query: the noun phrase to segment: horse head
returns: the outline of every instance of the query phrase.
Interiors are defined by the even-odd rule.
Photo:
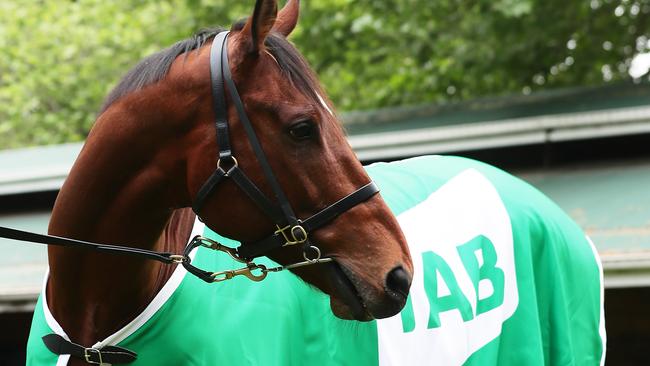
[[[286,39],[298,21],[298,1],[292,0],[278,13],[276,1],[258,0],[252,17],[233,26],[226,40],[228,64],[221,66],[231,73],[238,96],[226,93],[226,116],[229,127],[229,149],[236,160],[227,159],[229,167],[235,164],[265,196],[280,199],[262,168],[241,118],[248,118],[271,168],[296,218],[303,219],[311,216],[371,181],[347,142],[343,130],[331,105],[306,61]],[[397,313],[405,303],[412,272],[412,265],[404,237],[395,218],[378,194],[340,214],[330,222],[307,234],[313,247],[319,249],[324,257],[333,258],[335,262],[293,269],[297,275],[330,295],[332,308],[338,317],[365,320],[390,316]],[[195,137],[187,163],[187,178],[189,195],[194,201],[214,170],[225,143],[215,135],[215,109],[212,102],[213,86],[206,77],[211,60],[207,46],[198,53],[176,61],[172,66],[169,77],[193,86],[186,97],[196,104],[187,107],[196,111]],[[256,241],[279,229],[267,212],[231,179],[227,179],[205,195],[197,213],[211,229],[223,235],[243,242],[245,246],[254,246]],[[292,263],[302,259],[304,247],[296,245],[276,248],[264,254],[282,264]],[[239,96],[246,117],[236,110]]]

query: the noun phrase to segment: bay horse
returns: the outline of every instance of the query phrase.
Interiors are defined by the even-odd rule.
[[[286,39],[298,22],[298,0],[291,0],[278,13],[276,0],[257,0],[252,17],[234,25],[226,36],[221,29],[205,31],[153,55],[136,65],[108,96],[82,150],[56,200],[48,230],[52,235],[102,243],[120,244],[142,249],[176,253],[183,252],[191,233],[196,213],[211,230],[242,242],[252,258],[261,255],[253,248],[266,236],[285,237],[287,244],[304,243],[309,235],[309,246],[287,245],[270,249],[266,255],[282,265],[316,257],[333,258],[332,262],[291,269],[296,275],[330,296],[332,312],[340,318],[362,320],[394,316],[405,304],[413,269],[405,239],[394,216],[376,191],[365,194],[312,232],[302,229],[300,218],[310,218],[369,185],[370,180],[348,144],[331,105],[308,64]],[[103,254],[74,248],[48,247],[49,273],[45,286],[46,306],[72,342],[86,348],[121,328],[145,309],[173,274],[177,266],[129,257]],[[277,224],[276,216],[289,211],[285,228]],[[70,358],[71,365],[85,364],[85,360]],[[214,175],[226,176],[217,186]],[[217,40],[224,43],[221,48],[209,45]],[[257,137],[251,140],[249,127]],[[246,177],[234,177],[243,172]]]

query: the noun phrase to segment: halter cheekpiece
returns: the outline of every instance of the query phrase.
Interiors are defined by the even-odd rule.
[[[308,234],[328,223],[342,213],[367,200],[380,191],[372,181],[315,214],[303,220],[297,218],[283,190],[277,181],[246,112],[232,77],[228,59],[227,41],[229,32],[225,31],[215,36],[212,43],[210,55],[210,69],[213,107],[215,116],[216,135],[219,151],[215,170],[198,192],[192,207],[197,216],[201,218],[200,212],[205,202],[219,184],[225,179],[231,178],[257,205],[275,224],[276,230],[262,240],[244,243],[236,249],[229,248],[203,237],[195,237],[185,251],[185,258],[194,247],[203,246],[228,253],[233,258],[247,265],[239,270],[213,273],[199,270],[186,259],[182,263],[188,271],[209,282],[220,281],[231,278],[236,275],[244,275],[259,282],[268,272],[331,261],[331,258],[321,258],[321,250],[310,242]],[[227,88],[228,92],[266,179],[273,191],[275,198],[275,203],[268,198],[246,175],[240,168],[231,148],[225,91]],[[286,266],[269,269],[262,265],[254,264],[250,260],[264,255],[275,248],[301,244],[305,261]],[[252,274],[259,269],[259,275]]]

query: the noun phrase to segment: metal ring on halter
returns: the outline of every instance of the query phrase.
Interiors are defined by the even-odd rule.
[[[233,165],[227,170],[221,168],[221,162],[222,158],[220,158],[218,159],[216,168],[217,170],[221,169],[225,171],[226,176],[234,169],[238,167],[238,163],[237,159],[233,156],[229,156],[226,158],[229,158],[232,162]]]
[[[294,242],[297,243],[304,243],[308,238],[308,234],[304,227],[299,224],[292,227],[291,227],[290,231]],[[298,223],[301,223],[300,219]]]
[[[321,252],[319,248],[315,246],[311,245],[308,247],[304,249],[306,250],[303,250],[303,257],[306,261],[311,262],[316,262],[320,260],[321,258]],[[311,249],[316,253],[316,257],[314,258],[310,258],[307,256],[307,252],[310,248]]]

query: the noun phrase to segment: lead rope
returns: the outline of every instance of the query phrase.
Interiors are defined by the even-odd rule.
[[[43,234],[39,234],[0,226],[0,238],[2,238],[39,244],[72,247],[101,252],[126,255],[153,260],[166,264],[174,263],[183,265],[188,271],[207,282],[221,282],[239,275],[243,275],[254,281],[260,281],[266,277],[267,273],[274,272],[320,263],[330,262],[332,258],[320,258],[320,250],[316,249],[316,255],[313,259],[304,255],[305,261],[283,266],[268,268],[261,264],[257,264],[240,256],[235,249],[228,247],[208,238],[201,236],[194,237],[187,246],[183,254],[176,254],[165,252],[160,252],[118,245],[110,245],[61,237]],[[191,265],[190,252],[198,246],[202,246],[214,250],[226,253],[232,258],[241,263],[245,263],[246,267],[238,269],[215,272],[203,271]],[[258,270],[261,272],[253,272]]]

